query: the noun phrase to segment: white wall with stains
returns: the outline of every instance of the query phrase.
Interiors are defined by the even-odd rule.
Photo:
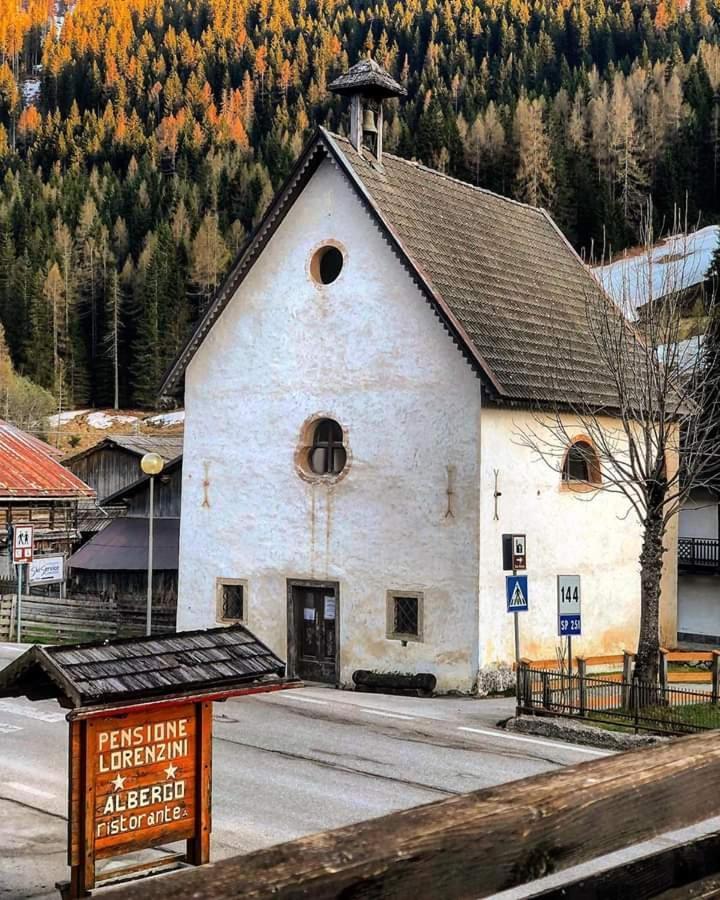
[[[183,629],[215,625],[215,577],[248,580],[248,627],[286,658],[287,578],[339,581],[341,682],[348,683],[355,668],[436,672],[440,689],[470,690],[477,672],[478,604],[479,442],[480,390],[477,378],[340,173],[327,161],[311,180],[190,364],[186,377],[186,418],[180,558],[178,626]],[[346,432],[351,461],[346,474],[334,485],[308,483],[296,471],[295,456],[304,422],[320,412],[337,419]],[[406,644],[386,638],[386,590],[424,591],[424,642]],[[335,283],[319,288],[308,275],[308,262],[315,247],[329,239],[341,243],[347,252],[343,271]],[[453,497],[448,498],[448,466],[454,467]]]
[[[557,634],[557,574],[580,574],[582,591],[582,636],[573,641],[573,655],[613,654],[636,648],[640,616],[639,556],[643,534],[625,496],[601,491],[576,492],[561,482],[560,475],[523,443],[523,434],[543,434],[531,412],[485,408],[482,422],[480,598],[480,666],[489,666],[514,656],[513,616],[505,611],[505,574],[502,570],[502,533],[526,533],[527,540],[529,612],[520,614],[521,655],[533,659],[554,659],[560,640]],[[666,556],[667,571],[663,581],[661,624],[663,642],[676,643],[676,569],[674,552]],[[565,420],[568,433],[574,437],[584,433],[569,417]],[[495,520],[494,471],[498,471],[499,496]],[[674,524],[668,534],[667,547],[676,546]]]

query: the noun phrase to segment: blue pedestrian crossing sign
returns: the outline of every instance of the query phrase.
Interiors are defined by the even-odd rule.
[[[524,611],[528,611],[528,577],[525,575],[514,575],[512,576],[506,576],[506,590],[507,612],[511,613]]]

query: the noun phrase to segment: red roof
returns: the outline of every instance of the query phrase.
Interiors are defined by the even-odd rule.
[[[0,499],[70,499],[91,498],[96,495],[92,489],[53,458],[53,449],[42,441],[0,419]]]

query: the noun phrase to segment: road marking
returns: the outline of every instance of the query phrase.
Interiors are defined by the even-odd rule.
[[[327,701],[320,700],[312,698],[300,696],[291,692],[289,692],[285,694],[284,693],[283,698],[297,701],[307,703],[319,705],[327,705]]]
[[[415,717],[407,715],[398,714],[370,708],[362,707],[358,708],[367,713],[384,717],[402,720],[414,720]]]
[[[0,734],[12,733],[16,731],[23,730],[21,726],[0,722]]]
[[[65,713],[54,713],[44,712],[7,701],[0,701],[0,711],[7,712],[27,718],[53,723],[63,721],[67,718]]]
[[[5,786],[37,796],[49,799],[55,799],[55,794],[30,786],[12,781],[10,782],[4,782]]]
[[[503,739],[529,743],[561,749],[594,755],[603,756],[608,755],[608,751],[603,751],[557,742],[547,741],[513,735],[496,731],[462,726],[457,729],[464,732],[469,732]]]

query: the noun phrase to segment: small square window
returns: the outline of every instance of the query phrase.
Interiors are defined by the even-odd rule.
[[[246,622],[247,582],[239,579],[217,579],[217,621],[230,623]]]
[[[406,641],[423,641],[423,611],[424,599],[422,593],[399,591],[387,591],[387,638]]]

